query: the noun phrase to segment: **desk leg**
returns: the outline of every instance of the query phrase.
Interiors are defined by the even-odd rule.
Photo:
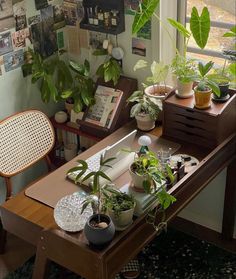
[[[236,159],[234,159],[228,167],[227,169],[226,186],[225,190],[224,209],[222,227],[222,237],[226,240],[232,240],[234,231],[235,220],[236,210],[236,177],[235,173],[236,167]]]
[[[49,271],[50,260],[46,257],[45,248],[40,240],[39,243],[37,247],[37,251],[36,256],[33,273],[32,279],[46,279]]]

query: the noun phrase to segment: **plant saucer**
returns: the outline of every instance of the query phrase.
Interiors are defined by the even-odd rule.
[[[212,99],[214,102],[222,103],[227,101],[230,97],[230,96],[228,93],[226,96],[219,98],[215,97],[213,94]]]
[[[177,96],[178,97],[184,99],[192,97],[194,93],[194,90],[191,90],[191,92],[187,94],[182,95],[184,94],[180,94],[179,95],[178,90],[176,90],[175,93]]]

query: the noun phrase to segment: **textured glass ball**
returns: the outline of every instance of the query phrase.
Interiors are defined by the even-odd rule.
[[[65,123],[67,120],[67,113],[63,111],[58,111],[55,115],[54,117],[56,122],[59,123]]]
[[[144,135],[140,137],[139,136],[138,143],[140,146],[149,146],[151,143],[152,142],[150,137],[145,135]]]

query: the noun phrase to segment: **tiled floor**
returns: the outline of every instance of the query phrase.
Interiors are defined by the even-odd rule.
[[[12,271],[21,266],[34,254],[35,254],[35,248],[31,245],[16,237],[14,235],[8,234],[8,237],[7,244],[5,253],[2,255],[0,255],[0,279],[2,279],[11,271]]]

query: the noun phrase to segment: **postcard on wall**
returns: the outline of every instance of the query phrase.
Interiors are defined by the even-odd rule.
[[[29,26],[35,24],[36,24],[41,22],[41,18],[40,14],[38,15],[36,15],[28,18],[28,24]]]
[[[137,37],[140,38],[151,40],[151,20],[147,21],[145,25],[137,32]]]
[[[6,53],[11,52],[13,49],[12,43],[11,34],[10,32],[5,32],[7,33],[0,34],[0,55],[2,55]]]
[[[14,0],[12,1],[13,5],[13,11],[15,19],[16,29],[16,31],[18,31],[27,27],[26,11],[26,7],[25,0]]]
[[[7,0],[3,1],[0,1],[0,32],[11,29],[12,28],[15,26],[15,21],[14,17],[13,12],[12,0]]]
[[[134,15],[139,5],[140,0],[125,0],[124,2],[125,10],[125,14],[132,15]]]
[[[37,10],[40,10],[48,6],[48,1],[46,0],[35,0],[35,6]]]
[[[30,41],[30,35],[29,28],[25,28],[27,29],[20,30],[13,33],[12,34],[12,38],[13,46],[14,50],[16,50],[20,48],[26,47],[26,39],[27,37]]]
[[[24,58],[23,49],[21,49],[14,52],[9,53],[3,56],[5,71],[8,72],[12,70],[16,69],[22,66],[24,62]]]
[[[77,18],[77,5],[78,4],[67,1],[64,1],[63,6],[64,13],[66,25],[73,26],[77,25],[76,24]]]
[[[57,31],[57,41],[58,49],[63,49],[65,47],[64,36],[64,32],[63,31],[59,31],[58,33]]]
[[[138,55],[142,56],[146,56],[146,46],[144,41],[136,38],[132,38],[132,53]]]
[[[66,28],[66,32],[68,40],[68,52],[74,54],[79,55],[80,53],[80,44],[78,30],[76,27],[72,26],[67,26]]]
[[[55,5],[54,7],[53,5],[53,9],[54,25],[54,29],[56,30],[61,28],[65,26],[66,22],[65,24],[65,19],[63,7],[62,5]]]
[[[89,109],[85,118],[85,121],[92,123],[99,126],[104,127],[109,129],[111,126],[121,99],[123,92],[109,87],[98,85],[94,96],[96,101],[95,105],[91,106]]]

